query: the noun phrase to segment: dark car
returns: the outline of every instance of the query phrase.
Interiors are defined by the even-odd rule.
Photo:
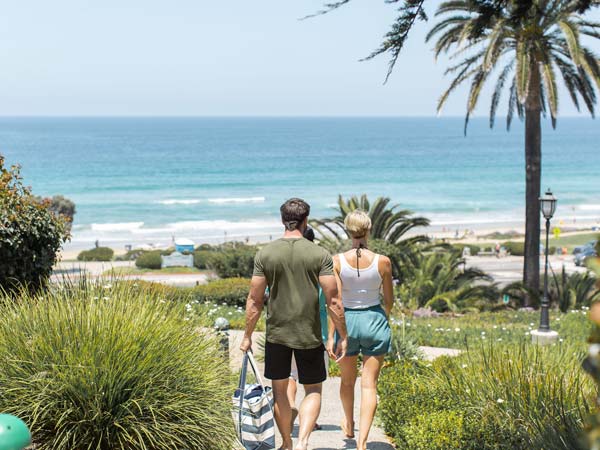
[[[579,254],[586,250],[595,248],[597,242],[598,241],[594,240],[582,245],[578,246],[574,248],[572,254],[575,255]]]
[[[576,255],[574,261],[575,265],[580,266],[584,266],[585,264],[586,259],[592,257],[596,257],[598,256],[596,251],[594,247],[587,247]]]

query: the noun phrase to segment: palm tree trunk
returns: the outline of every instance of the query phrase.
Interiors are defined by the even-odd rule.
[[[539,70],[536,63],[531,71],[530,92],[525,107],[525,151],[526,173],[526,212],[523,282],[527,288],[534,292],[538,292],[540,284],[540,263],[539,259],[540,237],[540,217],[539,200],[541,189],[541,103]],[[527,296],[525,306],[532,306],[532,299]]]

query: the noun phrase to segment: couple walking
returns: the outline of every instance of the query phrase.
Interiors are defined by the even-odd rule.
[[[263,247],[256,255],[254,271],[246,307],[246,330],[240,349],[245,352],[251,350],[252,336],[265,302],[265,290],[269,291],[265,353],[265,377],[272,380],[275,419],[283,441],[282,450],[308,450],[308,439],[316,424],[320,412],[322,385],[327,376],[327,356],[337,361],[341,370],[340,395],[345,418],[341,426],[346,437],[354,438],[354,388],[357,376],[357,357],[362,353],[361,402],[357,450],[366,450],[367,439],[377,405],[376,385],[384,357],[390,347],[390,331],[388,319],[393,303],[391,264],[389,259],[368,250],[367,241],[371,223],[369,216],[363,211],[354,211],[346,216],[345,226],[352,239],[352,249],[333,257],[322,248],[305,238],[310,206],[301,199],[293,198],[284,203],[280,209],[282,222],[285,228],[283,237]],[[298,440],[294,448],[291,436],[295,410],[294,399],[295,375],[306,391],[299,409],[299,429]],[[320,297],[327,313],[328,326],[320,315]],[[384,300],[382,309],[380,298],[381,291]]]

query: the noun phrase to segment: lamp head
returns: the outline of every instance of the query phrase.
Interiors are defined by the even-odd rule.
[[[544,195],[539,198],[540,204],[540,208],[544,218],[548,220],[552,218],[555,212],[556,208],[557,199],[553,195],[549,188]]]

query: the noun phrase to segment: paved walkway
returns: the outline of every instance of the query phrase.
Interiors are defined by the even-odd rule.
[[[309,448],[313,450],[339,450],[356,448],[356,440],[344,438],[340,426],[343,416],[339,393],[340,381],[339,377],[331,377],[326,380],[323,387],[322,408],[318,423],[322,426],[322,430],[313,432],[310,439]],[[368,450],[391,450],[395,448],[380,427],[375,423],[372,428],[369,437]],[[230,345],[231,365],[233,369],[238,369],[241,364],[242,353],[238,350],[243,335],[243,331],[233,330],[230,333]],[[420,347],[427,359],[432,359],[443,354],[448,355],[457,355],[458,350],[427,347]],[[360,378],[356,382],[355,397],[355,420],[358,421],[360,400]],[[258,347],[257,342],[263,333],[255,332],[253,336],[253,347],[256,353]],[[293,437],[297,438],[298,426],[297,421],[294,427]],[[303,394],[300,388],[297,396],[299,404]],[[278,435],[277,445],[282,445]],[[358,435],[358,429],[354,433]]]

